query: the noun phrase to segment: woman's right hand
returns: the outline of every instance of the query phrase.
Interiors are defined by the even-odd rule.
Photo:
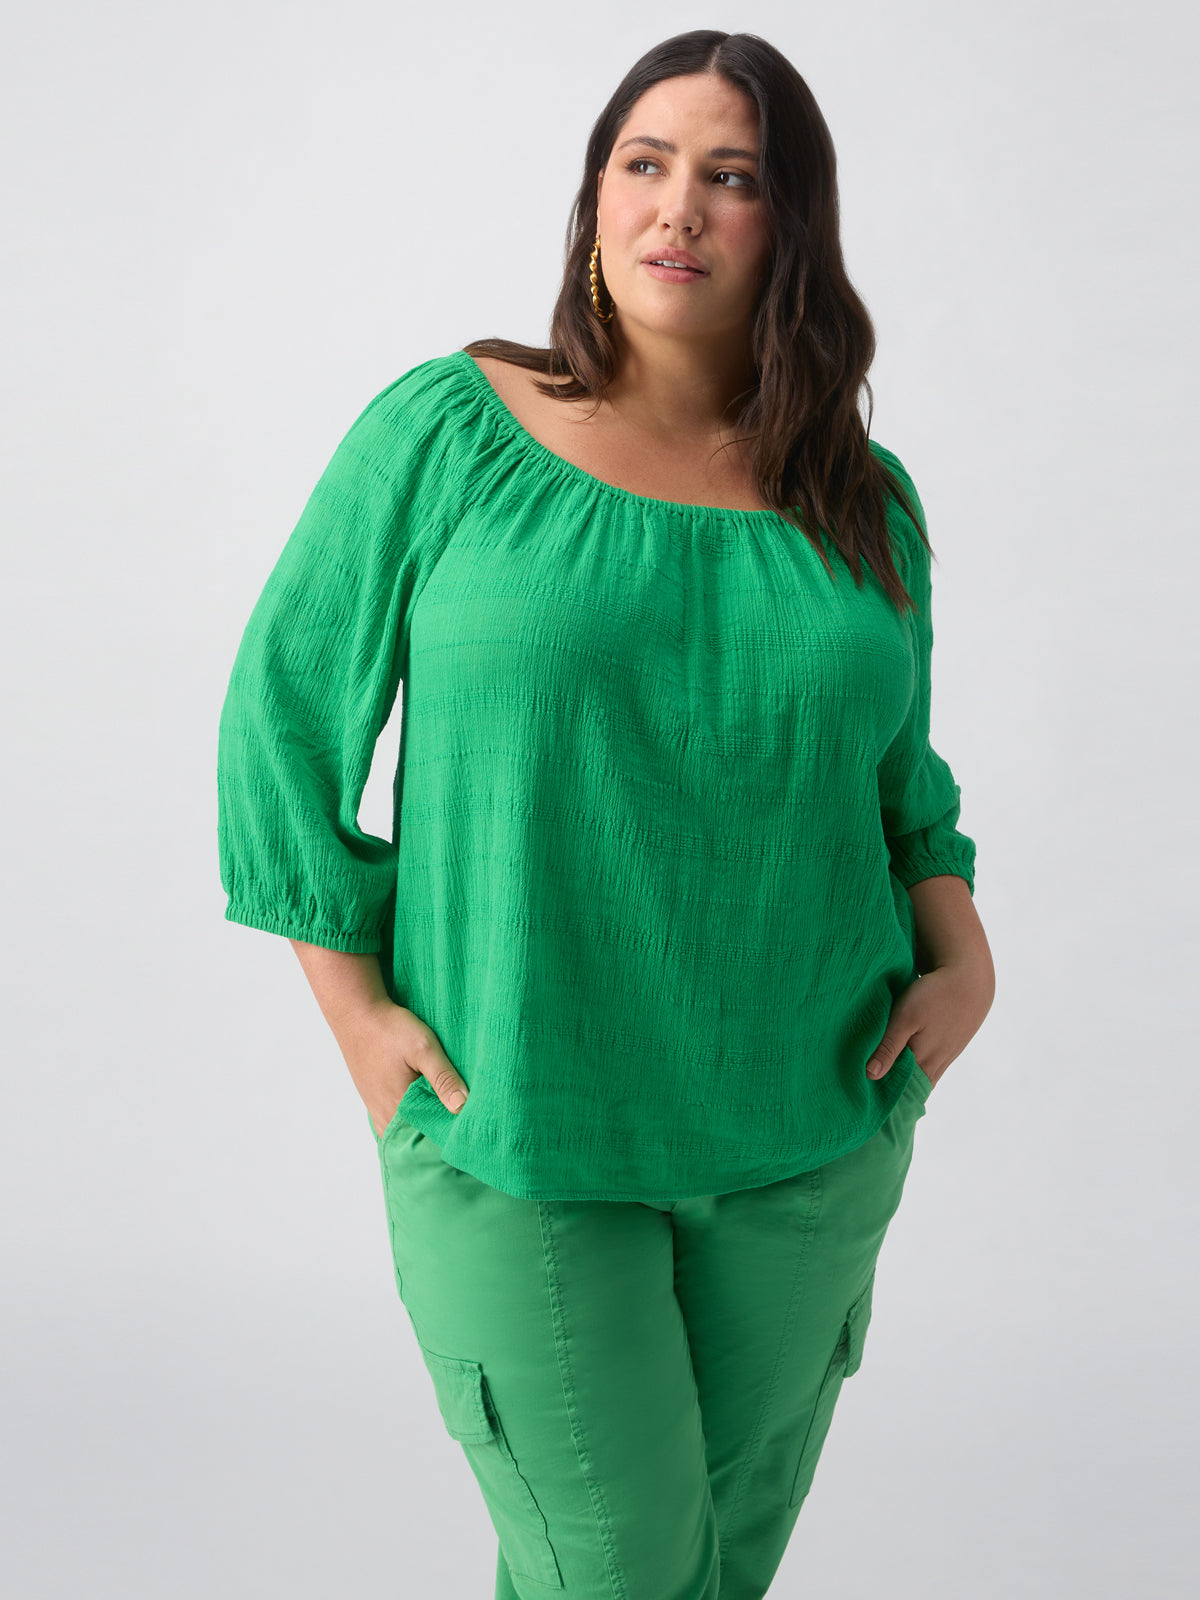
[[[447,1057],[435,1033],[419,1016],[392,1001],[385,988],[377,955],[341,952],[291,939],[319,1006],[335,1037],[376,1132],[380,1138],[393,1119],[402,1096],[418,1077],[426,1077],[440,1100],[454,1113],[465,1103],[468,1088]]]
[[[377,1134],[381,1137],[394,1117],[401,1098],[418,1077],[426,1077],[440,1100],[452,1113],[460,1110],[469,1090],[446,1055],[434,1031],[413,1012],[386,999],[377,1002],[356,1021],[339,1042],[349,1070]]]

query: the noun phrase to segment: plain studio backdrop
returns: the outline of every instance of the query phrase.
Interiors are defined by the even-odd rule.
[[[5,750],[3,1509],[0,1585],[15,1600],[490,1595],[495,1538],[465,1458],[444,1427],[394,1284],[377,1159],[365,1112],[287,941],[226,922],[217,865],[215,763],[219,709],[248,612],[337,443],[369,399],[415,363],[493,333],[544,343],[588,128],[621,75],[653,43],[698,25],[761,33],[791,59],[815,92],[837,144],[848,268],[878,327],[873,436],[899,453],[923,494],[936,554],[933,739],[963,787],[962,827],[978,841],[977,903],[996,955],[998,999],[981,1032],[936,1088],[879,1269],[872,1327],[772,1594],[836,1600],[1182,1597],[1195,1574],[1196,1062],[1196,658],[1194,52],[1182,6],[889,4],[465,8],[211,0],[206,4],[25,7],[4,24],[3,371]],[[401,703],[396,702],[360,818],[386,836]]]

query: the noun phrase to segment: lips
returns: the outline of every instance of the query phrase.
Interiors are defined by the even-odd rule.
[[[686,251],[672,247],[658,252],[649,252],[642,259],[644,265],[652,265],[660,261],[677,263],[701,275],[707,275],[707,271],[700,260]]]

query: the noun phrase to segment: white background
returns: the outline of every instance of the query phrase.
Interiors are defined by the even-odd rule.
[[[901,1600],[1180,1597],[1196,1569],[1196,907],[1196,249],[1192,23],[1170,5],[926,4],[510,7],[125,2],[102,7],[45,3],[5,22],[2,75],[3,211],[4,1084],[0,1192],[4,1228],[2,1586],[18,1600],[490,1595],[496,1541],[464,1456],[445,1432],[392,1277],[378,1166],[366,1116],[287,941],[226,922],[216,858],[215,748],[220,702],[249,609],[336,444],[369,399],[413,364],[492,333],[544,343],[588,128],[625,70],[658,40],[700,25],[759,32],[786,53],[813,88],[838,146],[846,259],[879,331],[872,430],[914,473],[937,552],[934,741],[963,787],[962,827],[978,841],[977,904],[995,951],[999,996],[983,1029],[932,1094],[903,1203],[880,1260],[872,1328],[772,1594]],[[388,833],[391,771],[373,772],[362,822]]]

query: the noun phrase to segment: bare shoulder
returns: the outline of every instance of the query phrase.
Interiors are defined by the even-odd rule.
[[[530,387],[528,380],[532,375],[527,370],[501,358],[492,355],[479,354],[471,356],[503,400],[509,402],[514,393],[527,391]]]
[[[500,392],[527,393],[537,396],[541,392],[534,387],[535,383],[546,381],[546,374],[490,354],[479,354],[471,357]]]
[[[543,393],[536,385],[546,381],[546,375],[493,355],[481,354],[471,356],[503,402],[525,427],[535,433],[575,414],[576,408],[572,403],[555,399]],[[587,410],[594,409],[589,403]]]

